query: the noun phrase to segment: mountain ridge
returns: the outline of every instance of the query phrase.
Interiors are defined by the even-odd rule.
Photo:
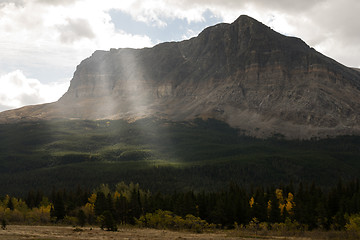
[[[68,91],[55,103],[32,106],[0,113],[0,122],[61,118],[72,119],[122,119],[131,120],[153,116],[175,120],[188,120],[196,118],[215,118],[226,122],[233,127],[241,129],[245,134],[262,138],[280,134],[288,138],[300,138],[322,137],[352,134],[360,135],[360,72],[342,65],[311,48],[299,38],[285,36],[272,30],[267,26],[248,16],[242,15],[231,24],[221,23],[203,30],[198,36],[185,41],[162,43],[151,48],[137,49],[112,49],[108,51],[95,51],[92,56],[82,61],[76,70]]]

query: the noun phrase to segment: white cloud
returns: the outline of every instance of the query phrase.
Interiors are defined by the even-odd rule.
[[[74,0],[62,1],[38,0],[27,0],[22,3],[16,4],[12,1],[7,1],[0,4],[0,46],[2,50],[2,56],[0,63],[2,70],[8,72],[18,68],[23,69],[34,69],[34,67],[42,68],[46,69],[50,68],[63,67],[68,68],[67,72],[73,71],[75,67],[82,60],[90,55],[96,50],[107,50],[111,48],[130,47],[136,48],[152,46],[153,44],[150,38],[144,35],[132,35],[116,29],[107,10],[99,3],[103,1]],[[47,79],[38,79],[42,81],[47,81]],[[16,68],[9,66],[10,64]]]
[[[18,70],[0,76],[0,111],[6,110],[8,109],[21,107],[27,105],[38,104],[40,103],[57,101],[64,93],[68,89],[69,85],[69,81],[55,82],[47,84],[43,84],[37,79],[28,78],[24,75],[22,71]]]
[[[92,28],[87,20],[83,19],[68,19],[70,18],[66,19],[67,23],[63,25],[59,25],[58,27],[60,32],[60,38],[61,42],[66,43],[72,43],[83,38],[87,38],[91,40],[92,39],[96,37],[95,33],[93,32]]]
[[[299,1],[277,0],[273,1],[263,0],[231,0],[227,1],[219,0],[151,0],[147,1],[133,0],[126,1],[126,4],[116,4],[117,0],[104,0],[108,4],[107,8],[115,8],[130,14],[134,19],[152,24],[156,24],[159,26],[166,25],[166,20],[176,18],[185,19],[189,22],[204,21],[203,15],[206,11],[210,11],[216,15],[222,18],[224,22],[233,22],[240,14],[245,14],[255,18],[279,32],[288,35],[300,37],[311,46],[321,51],[326,55],[332,57],[346,65],[353,66],[358,66],[360,62],[358,55],[359,51],[360,33],[357,29],[360,29],[360,18],[358,13],[360,8],[360,1],[356,0],[321,0],[317,1],[307,0]]]
[[[339,59],[344,59],[345,64],[358,66],[360,61],[354,54],[358,49],[358,42],[360,42],[360,32],[355,30],[360,28],[358,13],[360,2],[356,0],[321,0],[314,2],[309,0],[295,1],[290,4],[285,0],[270,1],[266,0],[251,1],[247,0],[231,0],[227,1],[219,0],[151,0],[147,1],[133,0],[124,1],[112,0],[95,1],[91,0],[29,0],[25,1],[13,0],[2,0],[0,6],[0,47],[4,50],[1,55],[13,57],[18,64],[28,65],[27,61],[22,60],[19,56],[32,55],[32,62],[40,66],[66,66],[72,70],[83,58],[88,56],[94,51],[99,49],[106,50],[111,48],[130,47],[138,48],[151,46],[158,40],[152,40],[145,35],[132,35],[115,28],[109,13],[110,9],[116,9],[130,14],[134,20],[146,22],[148,25],[161,27],[166,26],[168,19],[185,19],[189,22],[199,22],[205,20],[203,15],[207,10],[222,18],[226,22],[233,22],[240,14],[247,14],[270,26],[281,33],[301,37],[312,46],[322,50],[326,54]],[[345,47],[345,51],[334,52],[334,48]],[[194,36],[190,31],[183,36]],[[6,66],[0,59],[0,66]],[[334,44],[329,46],[329,38]],[[46,55],[51,54],[51,58]]]

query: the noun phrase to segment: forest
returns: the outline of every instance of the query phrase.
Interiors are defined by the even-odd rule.
[[[339,178],[349,181],[360,175],[360,136],[340,136],[335,138],[298,140],[285,140],[279,133],[268,139],[259,139],[243,134],[241,130],[232,128],[224,122],[213,119],[177,122],[160,119],[147,118],[131,122],[120,120],[101,120],[97,121],[81,120],[66,121],[62,120],[23,122],[7,124],[0,124],[0,180],[3,184],[0,190],[0,195],[10,194],[22,197],[29,189],[40,189],[49,195],[53,187],[74,190],[74,186],[79,185],[85,188],[93,189],[103,183],[114,185],[121,181],[138,183],[145,189],[155,192],[170,193],[174,190],[181,192],[190,190],[199,191],[219,191],[231,181],[248,189],[252,185],[267,186],[301,182],[309,184],[313,182],[324,188],[335,186]]]
[[[9,224],[66,224],[80,227],[85,225],[98,226],[105,230],[116,231],[119,226],[130,225],[154,228],[179,230],[186,229],[199,232],[209,229],[225,229],[244,228],[294,231],[323,230],[350,231],[358,233],[360,229],[360,184],[358,179],[345,183],[340,180],[336,186],[325,190],[314,184],[305,184],[270,187],[258,187],[245,188],[231,182],[221,190],[212,192],[196,192],[192,191],[167,193],[158,192],[154,193],[143,189],[137,184],[121,182],[111,187],[109,185],[103,184],[91,191],[79,187],[74,191],[52,189],[51,194],[46,195],[40,191],[31,191],[23,198],[18,198],[7,195],[0,198],[0,219],[4,229]]]
[[[179,122],[157,119],[142,119],[134,122],[101,120],[97,121],[77,120],[69,121],[59,120],[0,124],[0,197],[0,221],[3,228],[15,224],[41,225],[97,226],[105,230],[115,231],[122,226],[143,227],[200,232],[217,229],[242,229],[254,231],[283,231],[292,232],[323,231],[352,232],[358,234],[360,227],[360,188],[358,178],[360,171],[360,136],[339,136],[335,138],[296,140],[287,140],[277,134],[267,139],[259,139],[249,136],[223,122],[213,119]]]

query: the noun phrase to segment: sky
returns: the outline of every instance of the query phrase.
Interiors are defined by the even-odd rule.
[[[0,0],[0,111],[16,108],[23,106],[56,101],[66,92],[77,65],[96,50],[108,50],[112,48],[136,48],[151,47],[161,42],[185,40],[196,36],[205,28],[221,22],[231,23],[241,15],[245,14],[252,17],[285,35],[300,37],[309,45],[324,54],[347,66],[360,68],[360,0],[271,0],[149,0],[145,1],[133,0]]]

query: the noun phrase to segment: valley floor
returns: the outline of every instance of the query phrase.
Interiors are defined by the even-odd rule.
[[[74,240],[93,240],[128,239],[146,240],[165,239],[188,239],[199,240],[222,239],[233,240],[262,239],[273,240],[288,239],[299,240],[312,239],[310,238],[275,237],[254,237],[256,236],[243,237],[231,236],[233,235],[231,231],[228,232],[224,231],[212,233],[200,233],[200,234],[188,232],[177,232],[165,230],[130,228],[124,228],[120,229],[116,232],[109,232],[101,230],[98,228],[90,229],[89,227],[81,228],[76,228],[64,226],[37,226],[15,225],[9,225],[6,230],[0,230],[0,240],[19,240],[23,239],[30,240]]]

